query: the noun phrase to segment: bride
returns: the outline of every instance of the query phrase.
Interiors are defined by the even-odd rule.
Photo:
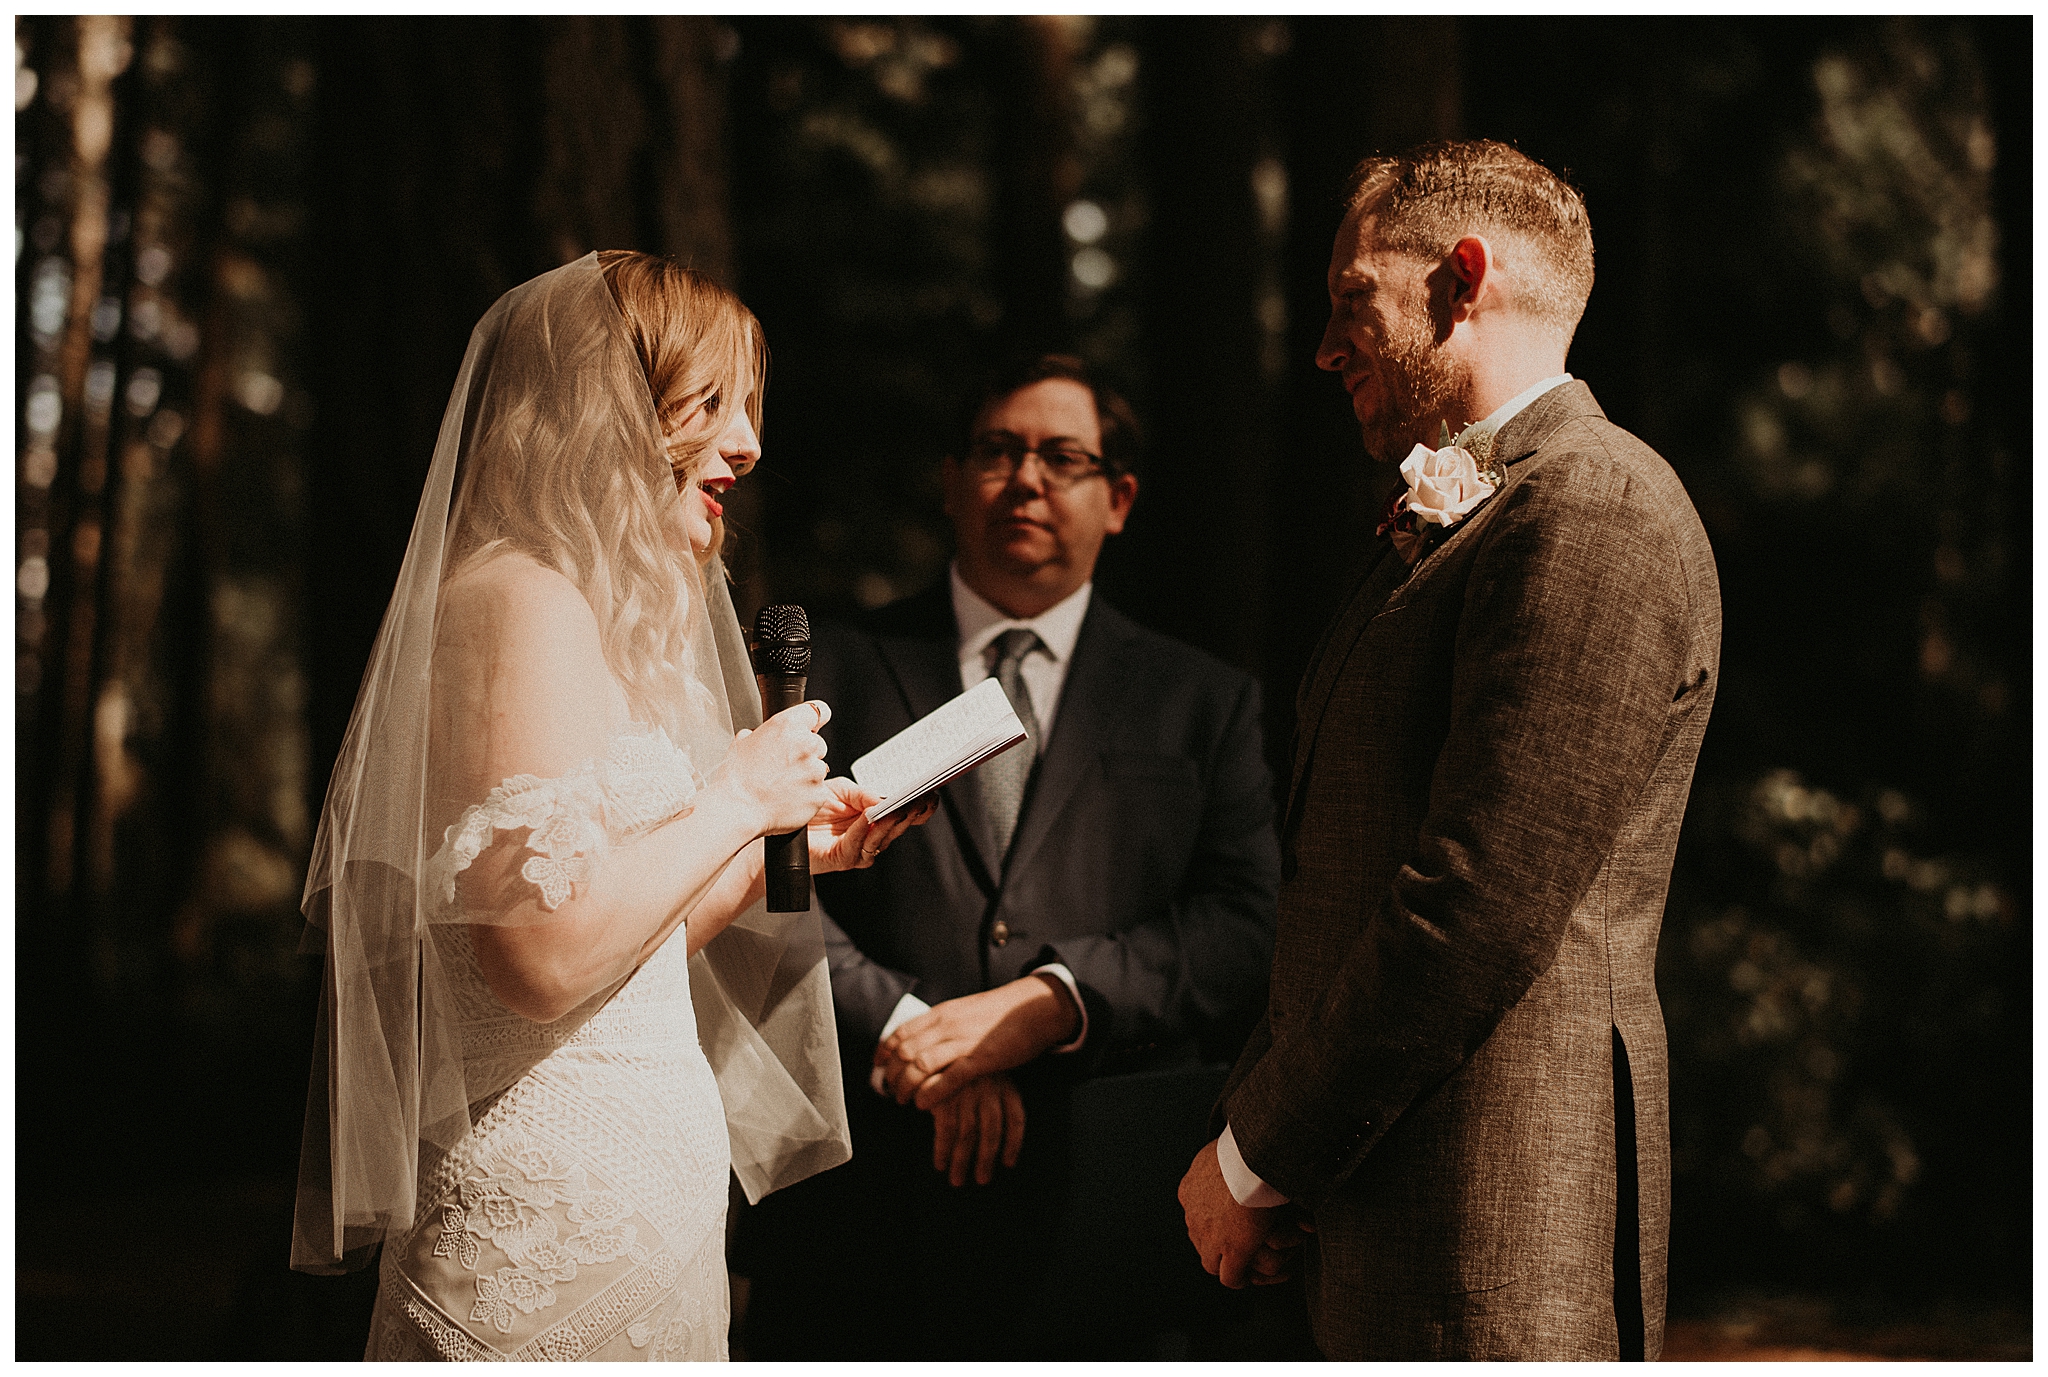
[[[726,1356],[724,1229],[729,1170],[752,1199],[845,1160],[849,1150],[818,919],[764,911],[761,836],[807,827],[815,871],[869,864],[909,820],[867,826],[857,785],[825,777],[822,703],[804,703],[763,722],[719,559],[716,492],[754,463],[765,354],[757,322],[731,294],[666,260],[618,252],[590,255],[508,292],[476,327],[447,409],[408,549],[329,789],[306,891],[309,934],[325,947],[325,988],[301,1168],[292,1265],[323,1273],[363,1266],[383,1246],[368,1358],[720,1359]]]

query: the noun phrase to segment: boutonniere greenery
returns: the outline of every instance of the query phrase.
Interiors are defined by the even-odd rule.
[[[1404,562],[1413,567],[1432,544],[1465,519],[1497,491],[1505,479],[1501,468],[1492,461],[1492,435],[1478,437],[1469,449],[1453,442],[1447,424],[1440,423],[1440,447],[1416,444],[1399,468],[1407,486],[1393,495],[1375,534],[1387,536]]]

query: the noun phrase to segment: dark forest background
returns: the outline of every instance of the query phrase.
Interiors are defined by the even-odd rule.
[[[1124,384],[1149,426],[1150,458],[1134,523],[1106,554],[1100,587],[1122,609],[1262,676],[1276,752],[1287,741],[1295,678],[1392,477],[1363,458],[1342,389],[1312,366],[1339,183],[1356,158],[1436,136],[1500,137],[1577,181],[1594,220],[1599,279],[1569,362],[1615,418],[1667,456],[1693,495],[1717,552],[1725,607],[1724,678],[1698,770],[1659,957],[1673,1056],[1673,1314],[1697,1316],[1744,1294],[1819,1296],[1839,1314],[2018,1315],[2031,1351],[2031,19],[195,19],[17,18],[15,1106],[19,1357],[352,1356],[373,1281],[300,1278],[283,1270],[318,965],[297,954],[299,886],[329,767],[401,555],[447,393],[472,324],[507,287],[599,246],[673,252],[733,286],[762,318],[773,354],[763,464],[734,502],[742,616],[771,596],[827,613],[877,605],[939,577],[948,553],[935,465],[971,373],[1000,349],[1076,350]]]

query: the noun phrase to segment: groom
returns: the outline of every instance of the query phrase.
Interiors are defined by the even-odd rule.
[[[1542,166],[1499,143],[1467,141],[1366,160],[1353,172],[1328,274],[1331,315],[1316,362],[1343,379],[1370,454],[1402,464],[1409,483],[1304,677],[1282,836],[1283,874],[1270,1004],[1218,1102],[1217,1139],[1198,1153],[1180,1188],[1190,1236],[1208,1269],[1232,1287],[1284,1275],[1303,1256],[1317,1343],[1330,1358],[1656,1358],[1662,1343],[1669,1188],[1665,1036],[1652,976],[1657,937],[1680,820],[1718,677],[1719,596],[1710,548],[1685,491],[1660,456],[1609,420],[1563,363],[1594,278],[1591,233],[1580,196]]]

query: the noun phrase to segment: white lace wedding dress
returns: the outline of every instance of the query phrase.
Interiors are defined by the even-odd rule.
[[[729,1295],[723,1254],[730,1143],[719,1091],[698,1039],[681,930],[617,990],[550,1024],[536,1024],[504,1008],[484,982],[465,924],[442,922],[432,929],[454,995],[468,1085],[498,1089],[471,1106],[471,1129],[449,1154],[422,1166],[414,1226],[387,1239],[366,1358],[376,1360],[473,1359],[620,1360],[725,1359]],[[523,874],[552,909],[616,842],[681,812],[698,785],[688,759],[664,733],[636,727],[614,734],[607,756],[557,780],[515,776],[465,812],[430,865],[441,895],[453,903],[456,877],[500,833],[531,827]]]

